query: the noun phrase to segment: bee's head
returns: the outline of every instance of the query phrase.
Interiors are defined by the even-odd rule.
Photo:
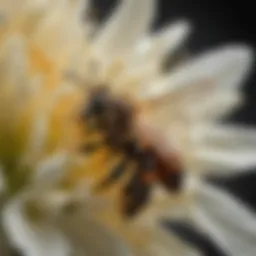
[[[90,126],[98,126],[99,124],[106,114],[109,103],[110,97],[108,91],[104,88],[99,88],[97,89],[92,91],[89,96],[86,102],[86,104],[82,112],[82,120]]]
[[[124,100],[114,96],[107,88],[101,87],[91,92],[82,113],[82,119],[85,124],[90,128],[104,130],[105,132],[109,132],[115,130],[117,133],[119,129],[121,133],[125,131],[130,125],[131,120],[133,111],[130,105]]]

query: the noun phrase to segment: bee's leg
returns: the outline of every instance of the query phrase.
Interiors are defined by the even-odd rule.
[[[119,162],[113,169],[109,171],[109,175],[103,179],[104,180],[100,182],[99,187],[102,188],[106,187],[117,181],[121,178],[128,166],[131,160],[134,160],[138,151],[136,143],[135,143],[132,141],[128,141],[120,146],[121,151],[124,153],[124,159]],[[112,143],[113,142],[111,138],[114,136],[112,136],[105,138],[106,144],[109,144],[111,140]]]
[[[129,140],[131,141],[127,141],[123,146],[123,150],[127,157],[131,159],[136,160],[138,162],[139,159],[140,161],[141,156],[143,153],[143,149],[139,146],[137,142],[133,140]]]
[[[149,199],[151,190],[151,183],[149,183],[145,182],[141,175],[141,174],[138,170],[124,189],[123,194],[124,192],[123,203],[122,201],[123,207],[123,211],[126,217],[132,217],[146,204]]]
[[[98,142],[93,142],[89,143],[91,142],[82,145],[79,149],[80,152],[86,154],[91,154],[98,150],[101,146],[102,148],[103,143],[101,140],[100,142],[96,141]]]
[[[182,189],[184,182],[183,184],[184,178],[184,174],[183,170],[172,172],[169,170],[158,170],[158,177],[161,183],[168,191],[175,192],[180,192],[180,190]]]
[[[124,160],[123,160],[119,163],[111,170],[110,171],[108,176],[106,177],[99,183],[98,188],[102,188],[100,189],[107,187],[113,183],[117,181],[121,178],[125,171],[128,166],[129,162],[129,160],[125,158]]]
[[[126,216],[131,217],[137,213],[147,202],[149,200],[152,184],[156,180],[155,171],[155,163],[154,159],[152,155],[147,153],[143,153],[140,158],[138,168],[130,181],[124,190],[124,212]]]
[[[141,172],[140,170],[142,180],[146,183],[152,183],[156,180],[157,180],[156,164],[155,160],[154,155],[151,154],[147,152],[145,152],[142,156],[140,160]]]

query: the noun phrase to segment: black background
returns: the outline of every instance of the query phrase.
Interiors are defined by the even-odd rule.
[[[189,49],[192,54],[220,45],[232,42],[240,42],[248,44],[254,48],[256,53],[256,40],[255,9],[252,1],[246,0],[237,2],[225,0],[221,1],[215,0],[210,0],[206,1],[202,0],[159,0],[158,18],[155,25],[155,29],[177,19],[184,18],[190,20],[194,27],[194,31],[189,41]],[[227,180],[212,180],[212,181],[228,190],[238,196],[252,209],[256,212],[256,175],[253,170],[248,174],[241,175]],[[247,99],[245,106],[229,117],[229,122],[234,122],[243,123],[252,126],[256,126],[256,72],[254,71],[244,88],[244,92]],[[204,251],[205,255],[210,256],[224,256],[210,240],[194,231],[187,226],[167,222],[167,226],[181,236],[194,244]],[[116,5],[117,0],[94,0],[94,6],[97,7],[96,15],[103,22],[110,11]]]

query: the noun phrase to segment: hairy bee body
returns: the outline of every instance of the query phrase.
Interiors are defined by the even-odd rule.
[[[103,139],[102,143],[108,146],[112,151],[122,155],[123,157],[119,164],[109,172],[109,175],[98,185],[103,189],[120,179],[126,170],[131,161],[135,163],[136,170],[130,180],[123,189],[123,211],[126,216],[132,216],[138,212],[147,202],[150,197],[151,188],[154,182],[160,182],[168,191],[176,192],[180,189],[182,182],[182,167],[177,156],[166,143],[163,138],[160,139],[158,134],[151,127],[141,123],[136,117],[135,111],[131,105],[125,101],[118,98],[113,97],[108,90],[103,87],[92,92],[82,113],[82,123],[89,125],[91,130],[103,133]],[[84,149],[93,148],[89,145],[85,145]]]

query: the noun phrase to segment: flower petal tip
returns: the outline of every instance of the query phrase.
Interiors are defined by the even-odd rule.
[[[233,45],[228,45],[222,50],[226,50],[222,52],[225,53],[226,57],[233,61],[237,66],[241,73],[246,73],[250,71],[251,71],[255,56],[255,52],[253,48],[250,46],[246,44],[231,44]]]

